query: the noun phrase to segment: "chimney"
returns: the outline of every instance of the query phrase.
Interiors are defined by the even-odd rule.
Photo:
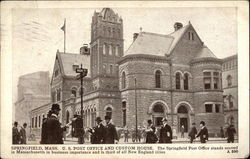
[[[135,41],[139,34],[138,33],[134,33],[133,36],[133,41]]]
[[[175,31],[176,31],[183,27],[183,24],[179,22],[176,22],[174,25],[174,27]]]
[[[89,49],[87,44],[84,44],[80,49],[80,54],[83,55],[89,55],[90,53],[90,49]]]

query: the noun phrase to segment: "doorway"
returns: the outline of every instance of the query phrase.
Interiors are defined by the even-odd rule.
[[[179,127],[180,125],[179,129],[181,130],[181,126],[184,125],[184,132],[188,132],[188,119],[186,118],[180,118],[180,122]]]

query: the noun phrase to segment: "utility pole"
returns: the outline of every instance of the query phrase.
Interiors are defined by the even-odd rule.
[[[137,119],[137,82],[135,77],[134,81],[135,79],[134,83],[135,81],[135,121],[136,123],[135,122],[136,128],[136,143],[138,140],[138,132]]]

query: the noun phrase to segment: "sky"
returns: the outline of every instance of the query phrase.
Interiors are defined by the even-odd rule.
[[[82,45],[90,43],[90,37],[91,19],[95,9],[98,13],[102,8],[85,8],[81,9],[13,9],[12,12],[12,47],[13,53],[12,57],[13,67],[13,81],[14,101],[16,98],[16,88],[18,81],[18,76],[39,71],[48,71],[52,74],[57,49],[63,52],[63,31],[60,29],[63,25],[65,17],[66,19],[66,52],[73,53],[79,53],[79,50]],[[174,22],[180,22],[187,26],[189,20],[202,40],[218,58],[223,58],[237,53],[237,29],[236,8],[206,8],[201,8],[113,8],[113,10],[121,16],[123,20],[124,38],[124,50],[125,52],[132,42],[134,32],[139,32],[141,27],[143,31],[164,34],[168,34],[174,31]]]

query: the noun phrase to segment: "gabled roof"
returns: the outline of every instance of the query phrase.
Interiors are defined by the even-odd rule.
[[[59,63],[60,67],[62,71],[61,71],[64,76],[76,76],[77,74],[73,69],[73,65],[79,65],[79,67],[82,63],[82,67],[88,69],[89,72],[90,68],[90,55],[84,55],[72,53],[65,53],[57,52],[57,56]],[[91,76],[90,75],[90,73],[88,73],[87,77]]]
[[[217,58],[207,46],[203,45],[203,46],[197,54],[195,58],[193,59],[204,58],[209,58],[207,57]]]
[[[164,35],[160,34],[145,32],[141,32],[136,39],[131,45],[125,53],[125,55],[134,54],[147,54],[161,56],[165,56],[166,54],[170,54],[173,49],[174,49],[176,45],[180,40],[183,35],[189,27],[192,24],[189,24],[168,35]]]

